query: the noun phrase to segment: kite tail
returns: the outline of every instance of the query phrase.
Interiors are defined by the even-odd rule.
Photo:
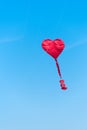
[[[60,79],[59,83],[60,82],[61,89],[66,90],[67,88],[65,84],[63,79],[62,78],[62,77],[59,65],[57,59],[55,59],[56,63],[56,65]]]
[[[62,75],[61,74],[59,65],[57,59],[55,59],[56,63],[56,68],[57,66],[58,73],[60,77],[60,79],[62,79]]]

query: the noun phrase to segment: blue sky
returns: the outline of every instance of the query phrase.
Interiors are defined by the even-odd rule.
[[[87,2],[79,0],[68,1],[60,0],[62,1],[53,0],[55,1],[46,0],[42,1],[38,0],[37,1],[33,0],[7,0],[9,1],[4,0],[0,2],[0,130],[87,130],[87,62],[86,58],[87,54]],[[59,84],[59,78],[57,72],[56,66],[54,60],[42,50],[41,46],[42,40],[47,38],[53,39],[60,38],[64,40],[66,47],[65,49],[58,59],[63,77],[67,85],[68,89],[67,91],[61,91]]]

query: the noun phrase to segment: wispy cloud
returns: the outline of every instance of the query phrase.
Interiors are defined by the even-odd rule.
[[[86,44],[87,44],[87,39],[83,39],[83,40],[75,42],[74,44],[71,44],[65,47],[67,48],[64,50],[69,50],[76,47]]]
[[[17,41],[23,39],[23,37],[21,36],[17,37],[6,37],[0,38],[0,44],[5,43],[7,43]]]

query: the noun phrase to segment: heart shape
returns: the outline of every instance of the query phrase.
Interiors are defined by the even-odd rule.
[[[49,40],[51,39],[47,39],[43,41],[42,44],[42,48],[50,55],[54,58],[56,59],[61,53],[63,50],[65,46],[63,41],[61,39]]]

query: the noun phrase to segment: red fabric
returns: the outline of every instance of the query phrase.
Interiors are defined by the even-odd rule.
[[[54,58],[56,59],[61,53],[63,50],[65,46],[63,41],[61,39],[49,40],[51,39],[47,39],[43,41],[42,44],[42,48],[50,55]]]

